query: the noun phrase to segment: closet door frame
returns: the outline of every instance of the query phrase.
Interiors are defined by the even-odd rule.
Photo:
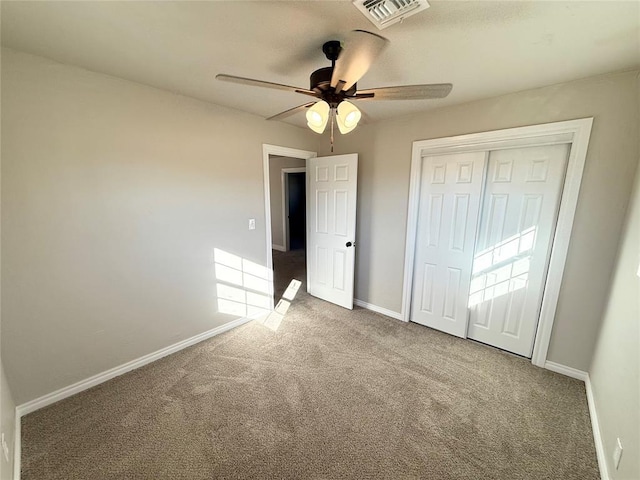
[[[413,142],[406,238],[402,307],[401,318],[408,323],[410,314],[419,202],[423,157],[462,152],[482,151],[486,152],[509,148],[561,144],[570,144],[570,149],[565,178],[563,184],[556,228],[552,243],[548,269],[532,356],[532,364],[541,367],[545,365],[574,218],[593,120],[594,117],[581,119],[478,133]]]

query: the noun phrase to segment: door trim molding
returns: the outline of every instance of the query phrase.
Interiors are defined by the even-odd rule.
[[[545,366],[571,233],[593,120],[592,117],[580,119],[434,139],[413,142],[405,249],[405,259],[401,316],[404,321],[409,321],[419,201],[422,160],[423,156],[456,153],[463,151],[484,151],[527,146],[534,146],[567,143],[571,144],[566,173],[562,191],[556,229],[553,239],[550,259],[532,357],[532,364],[541,367]]]
[[[269,155],[296,158],[306,160],[317,156],[317,152],[308,151],[281,146],[267,144],[263,144],[263,181],[264,197],[265,219],[266,264],[266,268],[272,273],[273,269],[272,238],[271,225],[271,206],[270,199],[269,166]],[[274,310],[273,291],[273,278],[269,283],[270,309]]]
[[[289,215],[288,206],[288,179],[287,175],[290,173],[306,173],[306,167],[296,167],[282,168],[281,171],[282,211],[283,244],[283,251],[290,251],[290,244],[287,225],[288,227],[287,220]]]

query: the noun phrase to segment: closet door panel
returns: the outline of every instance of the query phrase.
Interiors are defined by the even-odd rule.
[[[569,144],[508,149],[490,152],[485,191],[473,269],[469,301],[470,316],[468,337],[527,357],[531,356],[537,325],[562,186],[569,150]]]
[[[484,151],[427,157],[423,158],[416,246],[411,312],[410,320],[461,337],[466,337],[468,314],[467,306],[473,261],[474,246],[480,206],[480,200],[486,155]]]

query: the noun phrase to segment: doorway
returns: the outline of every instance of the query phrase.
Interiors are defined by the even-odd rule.
[[[306,263],[306,168],[285,168],[281,171],[283,190],[283,233],[285,237],[285,251],[273,250],[274,272],[274,301],[278,302],[290,284],[293,279],[300,282],[299,288],[305,291],[307,274]]]
[[[317,157],[316,153],[264,144],[263,149],[263,161],[265,204],[266,229],[267,269],[273,273],[275,256],[279,260],[284,256],[279,254],[292,255],[285,242],[288,220],[283,213],[279,221],[273,218],[283,211],[284,199],[280,209],[272,205],[277,203],[274,192],[279,187],[271,183],[278,177],[270,172],[278,169],[277,162],[282,158],[303,160],[307,173],[305,180],[306,214],[306,260],[304,264],[306,275],[300,273],[302,280],[296,279],[296,290],[305,283],[306,291],[311,295],[349,309],[353,309],[354,297],[356,230],[357,174],[358,154],[346,154],[327,157]],[[275,293],[274,280],[278,282],[280,290],[285,283],[276,273],[270,280],[270,298],[273,302]]]
[[[271,289],[272,307],[278,303],[293,280],[296,280],[297,289],[306,290],[306,176],[305,172],[307,159],[315,157],[315,152],[306,151],[271,145],[263,145],[263,160],[264,178],[267,257],[267,267],[273,274]]]
[[[425,324],[464,338],[480,338],[483,329],[487,330],[487,343],[519,336],[520,327],[508,310],[515,305],[519,315],[526,310],[529,318],[529,343],[524,356],[530,356],[534,365],[544,367],[551,334],[593,118],[414,142],[412,158],[402,317],[407,322],[423,315]],[[538,284],[533,295],[524,295],[527,282]],[[486,328],[493,315],[500,329]],[[528,244],[537,237],[542,250]],[[543,198],[549,198],[548,206],[543,209]],[[429,248],[444,250],[440,256]],[[505,229],[507,215],[512,225]],[[510,204],[518,212],[508,213]],[[546,181],[553,178],[555,186]],[[529,255],[535,252],[535,262]]]
[[[302,168],[286,168],[282,169],[283,201],[283,224],[285,240],[285,251],[305,249],[306,245],[306,168]]]
[[[278,303],[292,280],[297,280],[301,282],[300,287],[306,289],[306,174],[305,159],[283,156],[269,155],[269,181],[271,193],[271,214],[273,273],[274,303]]]

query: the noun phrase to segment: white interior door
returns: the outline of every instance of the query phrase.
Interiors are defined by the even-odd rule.
[[[569,144],[529,147],[494,151],[490,153],[480,226],[474,262],[469,301],[470,315],[468,337],[523,356],[531,357],[540,308],[566,164],[569,151]]]
[[[473,260],[473,255],[480,204],[480,200],[486,152],[471,152],[423,158],[416,242],[412,299],[410,320],[461,337],[466,337],[468,316],[467,303]]]
[[[307,165],[307,286],[309,294],[349,309],[353,308],[355,253],[356,204],[357,184],[357,153],[327,157],[318,157],[309,159]]]

